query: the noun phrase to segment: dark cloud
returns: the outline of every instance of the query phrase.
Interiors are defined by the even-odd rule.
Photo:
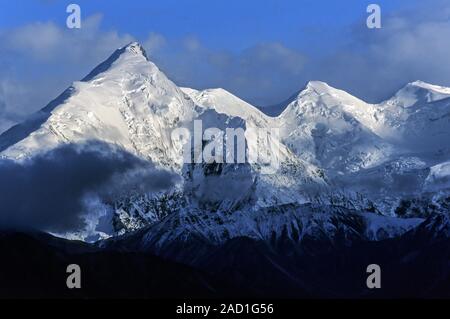
[[[85,213],[83,205],[83,197],[88,194],[95,194],[105,199],[114,198],[132,191],[145,192],[151,192],[165,190],[174,185],[176,178],[174,174],[157,169],[152,163],[140,159],[124,151],[101,143],[91,142],[81,146],[65,145],[46,153],[34,157],[22,163],[6,160],[0,160],[0,225],[9,227],[18,226],[56,232],[80,230],[85,226],[83,217]]]

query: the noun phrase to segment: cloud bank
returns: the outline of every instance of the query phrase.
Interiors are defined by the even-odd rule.
[[[90,212],[85,211],[84,202],[85,197],[94,197],[106,200],[119,197],[129,192],[148,193],[167,190],[176,184],[178,177],[172,173],[158,169],[151,163],[140,159],[122,150],[97,142],[90,142],[84,145],[64,145],[47,153],[38,155],[22,163],[6,160],[0,160],[0,201],[1,205],[0,226],[7,227],[24,227],[53,232],[61,232],[82,230],[86,226],[84,216]]]

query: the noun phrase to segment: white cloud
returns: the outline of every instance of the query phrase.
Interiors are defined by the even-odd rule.
[[[189,36],[185,38],[184,37],[183,44],[185,49],[190,52],[195,52],[201,49],[201,44],[199,40],[195,37],[193,36]]]
[[[150,55],[157,51],[161,49],[165,46],[167,41],[163,35],[153,32],[151,32],[147,38],[142,44],[146,50],[148,55]]]
[[[394,91],[408,82],[419,80],[441,85],[450,86],[450,40],[450,6],[447,2],[435,1],[411,10],[398,12],[384,18],[382,29],[370,30],[363,28],[356,30],[349,45],[339,48],[336,54],[329,56],[324,60],[309,65],[306,71],[307,75],[316,75],[321,79],[348,90],[357,95],[370,101],[379,101],[390,96]]]
[[[81,29],[70,29],[61,25],[57,25],[52,22],[43,23],[39,22],[20,27],[2,35],[2,43],[7,44],[4,50],[14,53],[25,55],[29,58],[44,61],[60,61],[77,62],[95,58],[103,58],[119,46],[126,44],[135,39],[129,34],[120,35],[114,31],[104,32],[100,30],[102,16],[98,14],[87,17],[83,22]]]

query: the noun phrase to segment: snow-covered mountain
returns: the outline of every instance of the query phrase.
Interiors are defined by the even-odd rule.
[[[78,144],[93,140],[114,145],[144,160],[151,161],[161,168],[172,171],[182,177],[180,184],[168,194],[137,194],[111,202],[113,230],[105,236],[120,234],[156,223],[161,227],[182,216],[190,221],[188,228],[201,230],[198,235],[214,238],[222,236],[255,236],[262,233],[268,238],[273,230],[277,236],[287,227],[293,228],[292,219],[306,223],[325,223],[306,213],[304,205],[317,205],[325,207],[324,220],[332,219],[336,206],[360,214],[369,212],[381,216],[420,218],[409,222],[398,221],[394,218],[380,217],[383,225],[376,226],[395,235],[407,230],[420,219],[429,215],[428,207],[446,210],[435,204],[447,196],[449,187],[450,135],[450,89],[417,81],[407,85],[391,98],[379,104],[370,104],[322,82],[309,82],[299,94],[291,98],[285,110],[277,117],[268,116],[255,107],[222,89],[197,90],[179,87],[167,78],[148,58],[143,48],[136,42],[118,50],[82,80],[77,82],[28,120],[0,135],[0,157],[20,162],[67,143]],[[183,163],[183,141],[172,138],[173,129],[185,127],[192,131],[194,120],[203,120],[204,128],[213,127],[221,129],[232,127],[245,129],[246,150],[261,149],[263,156],[274,156],[280,168],[273,174],[264,174],[261,163],[230,164],[216,163]],[[271,136],[261,140],[254,135],[254,129],[274,129],[279,129],[279,137]],[[183,230],[170,236],[186,236]],[[363,219],[372,221],[375,217],[364,215]],[[377,235],[367,235],[370,240],[377,240]]]
[[[50,150],[63,143],[78,143],[89,140],[97,140],[116,145],[140,157],[168,166],[181,165],[178,161],[177,147],[173,145],[170,136],[170,130],[185,121],[191,121],[197,112],[193,102],[151,62],[147,59],[144,49],[136,42],[116,51],[116,52],[81,81],[75,83],[60,96],[27,121],[10,129],[0,136],[0,148],[2,156],[17,160]]]

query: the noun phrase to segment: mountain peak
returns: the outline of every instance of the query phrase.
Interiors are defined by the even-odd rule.
[[[432,84],[419,80],[418,80],[411,82],[406,85],[414,86],[423,87],[428,86],[432,86]]]
[[[331,89],[333,88],[326,83],[321,81],[308,81],[306,85],[306,88],[313,88],[311,89],[322,91]]]
[[[293,112],[299,115],[299,109],[305,106],[316,110],[322,107],[328,109],[340,105],[345,105],[348,109],[349,105],[352,108],[359,109],[368,104],[360,99],[343,90],[333,87],[326,83],[321,81],[309,81],[301,91],[287,101],[288,103],[284,110],[279,116],[282,117],[291,117]]]
[[[432,84],[419,80],[412,82],[407,84],[406,87],[413,87],[421,89],[424,89],[429,91],[433,91],[439,93],[449,94],[450,92],[450,88]]]
[[[405,92],[410,92],[415,91],[413,92],[422,91],[429,91],[437,93],[448,94],[450,94],[450,88],[429,83],[419,80],[415,80],[417,81],[410,82],[405,85],[398,91],[397,90],[397,94]]]
[[[411,82],[407,84],[396,93],[389,101],[403,107],[409,107],[413,106],[417,104],[434,102],[450,97],[450,88],[436,85],[428,83],[423,81],[417,80],[418,81]]]
[[[325,82],[319,81],[309,81],[305,86],[297,95],[297,99],[300,99],[305,96],[310,96],[311,94],[320,96],[325,95],[337,97],[339,96],[342,97],[346,97],[350,96],[354,98],[353,96],[346,92],[331,86]]]
[[[226,114],[230,116],[239,117],[245,120],[252,119],[257,119],[260,121],[265,121],[265,115],[259,109],[236,96],[230,92],[222,88],[213,88],[200,91],[189,88],[181,88],[183,92],[189,96],[198,104],[215,109],[218,113]]]
[[[146,58],[145,51],[139,43],[133,42],[117,50],[80,81],[74,82],[72,86],[33,117],[9,130],[0,136],[0,152],[8,158],[26,158],[44,150],[50,150],[64,143],[76,143],[93,139],[103,142],[120,145],[134,154],[145,157],[148,152],[145,148],[160,141],[148,141],[142,143],[143,136],[160,137],[160,131],[152,131],[153,126],[147,127],[148,120],[155,117],[158,124],[170,126],[180,120],[189,119],[194,111],[193,102],[185,97],[176,85],[167,78],[155,65]],[[163,162],[168,160],[163,158],[163,153],[157,153],[152,160]],[[176,158],[170,154],[170,159]],[[172,148],[169,152],[175,152]],[[164,119],[160,118],[163,113]]]
[[[279,103],[267,106],[261,107],[260,106],[260,110],[265,114],[271,117],[277,117],[281,115],[288,107],[292,103],[302,98],[302,96],[306,95],[312,92],[318,93],[319,95],[323,93],[328,92],[331,90],[337,90],[330,86],[325,82],[319,81],[308,81],[305,86],[301,89],[292,94],[289,98]]]
[[[131,42],[123,48],[124,50],[124,51],[136,54],[137,55],[141,55],[147,59],[148,61],[148,57],[145,50],[141,44],[137,42]]]
[[[147,62],[149,61],[144,48],[137,42],[132,42],[127,45],[118,49],[110,56],[103,62],[95,68],[84,78],[81,80],[86,82],[91,80],[99,74],[104,72],[111,68],[112,65],[117,61],[121,59],[133,59],[133,60],[137,59],[143,62]]]
[[[332,94],[340,91],[342,91],[338,89],[331,86],[325,82],[321,81],[308,81],[304,88],[305,89],[300,90],[298,97],[300,97],[304,95],[304,94],[315,93],[319,95],[326,94]]]

